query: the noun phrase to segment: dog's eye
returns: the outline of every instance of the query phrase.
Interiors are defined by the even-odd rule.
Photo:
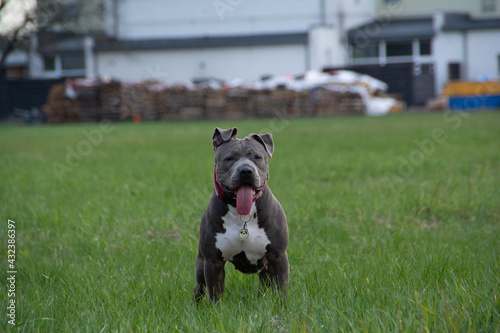
[[[257,155],[254,155],[254,159],[257,160],[261,159],[261,156]]]
[[[234,159],[234,157],[232,156],[228,156],[230,157],[225,158],[225,161],[233,161]]]

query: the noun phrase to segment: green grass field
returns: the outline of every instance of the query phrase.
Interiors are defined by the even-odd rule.
[[[375,118],[369,117],[208,122],[117,123],[99,130],[99,124],[76,124],[60,126],[0,126],[1,186],[0,264],[2,317],[0,331],[45,332],[295,332],[315,331],[416,332],[500,332],[500,111],[468,114],[406,114]],[[272,130],[276,150],[270,162],[271,176],[269,184],[287,213],[290,235],[288,252],[291,273],[287,304],[282,305],[274,292],[258,297],[258,276],[241,274],[227,263],[225,299],[214,306],[205,300],[197,307],[192,301],[199,221],[212,190],[213,160],[211,136],[215,127],[238,127],[240,136]],[[15,220],[15,296],[8,297],[8,219]],[[7,304],[15,299],[16,327],[9,324]]]

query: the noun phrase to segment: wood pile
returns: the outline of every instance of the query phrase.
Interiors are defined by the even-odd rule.
[[[311,92],[309,91],[297,91],[294,98],[292,108],[292,112],[293,116],[304,117],[313,115],[313,110],[314,108],[312,103],[311,102]]]
[[[230,119],[240,119],[248,115],[249,111],[249,98],[252,90],[238,88],[232,89],[227,91],[226,96],[226,107],[225,118]]]
[[[159,118],[158,88],[155,87],[155,83],[146,81],[141,84],[123,84],[120,89],[120,119],[124,120],[128,120],[138,116],[143,120],[158,120]]]
[[[270,102],[273,113],[276,114],[276,113],[283,116],[293,116],[293,100],[294,102],[296,92],[292,90],[284,89],[277,89],[271,91],[271,100]]]
[[[82,122],[92,122],[99,121],[101,117],[100,116],[101,109],[98,91],[94,89],[84,89],[79,95],[77,100],[80,104],[79,103],[80,110],[79,108],[80,120]]]
[[[185,90],[182,100],[177,103],[181,105],[178,116],[180,120],[199,119],[204,119],[205,101],[206,89],[197,89],[195,90]]]
[[[330,116],[359,115],[364,114],[366,105],[360,93],[346,86],[338,88],[322,87],[304,91],[298,91],[282,88],[263,90],[240,88],[215,90],[211,88],[189,89],[184,86],[167,86],[157,82],[146,81],[133,84],[121,84],[116,82],[102,83],[79,89],[76,99],[67,98],[64,83],[53,86],[50,91],[45,109],[50,123],[73,122],[79,121],[90,122],[108,119],[112,121],[137,119],[146,120],[210,119],[228,119],[285,117]]]
[[[172,120],[179,119],[180,111],[187,103],[187,98],[188,88],[181,86],[171,86],[173,87],[166,88],[156,92],[156,97],[157,105],[159,112],[159,118],[162,120]]]
[[[338,96],[338,105],[335,111],[330,115],[338,116],[361,115],[363,115],[365,111],[365,106],[362,97],[359,93],[346,91]]]
[[[207,87],[205,98],[205,104],[206,118],[211,119],[220,119],[224,118],[225,114],[226,106],[226,93],[223,89],[215,90]]]
[[[313,102],[313,107],[312,114],[316,116],[335,116],[358,115],[364,114],[365,106],[362,97],[359,93],[349,91],[348,89],[339,91],[322,88],[311,90],[311,99]]]
[[[60,84],[57,84],[51,87],[48,95],[47,102],[45,106],[45,111],[47,114],[47,122],[50,123],[76,122],[80,121],[80,101],[71,99],[66,96],[66,87],[64,83]]]
[[[120,118],[127,120],[131,119],[135,116],[138,116],[142,107],[142,102],[140,96],[141,94],[135,85],[129,84],[122,84],[120,91],[120,97],[121,101],[120,108]]]
[[[100,119],[107,119],[112,121],[116,121],[120,120],[121,94],[121,85],[115,81],[110,83],[97,86],[97,94],[99,98],[100,104]]]
[[[272,115],[272,108],[269,102],[270,100],[270,96],[271,90],[254,90],[251,95],[249,101],[249,115],[253,117],[264,117],[267,115]]]

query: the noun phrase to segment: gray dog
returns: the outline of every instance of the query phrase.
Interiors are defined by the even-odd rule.
[[[268,159],[273,154],[274,146],[271,134],[252,134],[242,139],[236,139],[237,128],[225,130],[216,128],[212,140],[215,152],[214,191],[201,220],[198,253],[196,264],[196,278],[197,284],[194,290],[194,300],[199,301],[207,291],[210,300],[216,302],[221,298],[224,291],[225,272],[224,267],[226,261],[230,261],[239,271],[248,274],[258,273],[261,285],[267,288],[273,285],[284,293],[288,285],[289,268],[286,250],[288,243],[288,228],[285,214],[280,204],[266,183],[269,178]]]

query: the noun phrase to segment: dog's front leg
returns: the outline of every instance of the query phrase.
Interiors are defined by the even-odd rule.
[[[266,269],[259,273],[259,278],[261,286],[264,290],[268,288],[273,287],[282,293],[284,301],[286,298],[286,293],[288,285],[289,275],[289,267],[287,253],[283,252],[277,255],[270,254],[267,258],[268,262]]]
[[[224,269],[225,261],[205,261],[204,268],[205,280],[208,293],[209,300],[217,303],[222,296],[224,291],[225,270]]]

